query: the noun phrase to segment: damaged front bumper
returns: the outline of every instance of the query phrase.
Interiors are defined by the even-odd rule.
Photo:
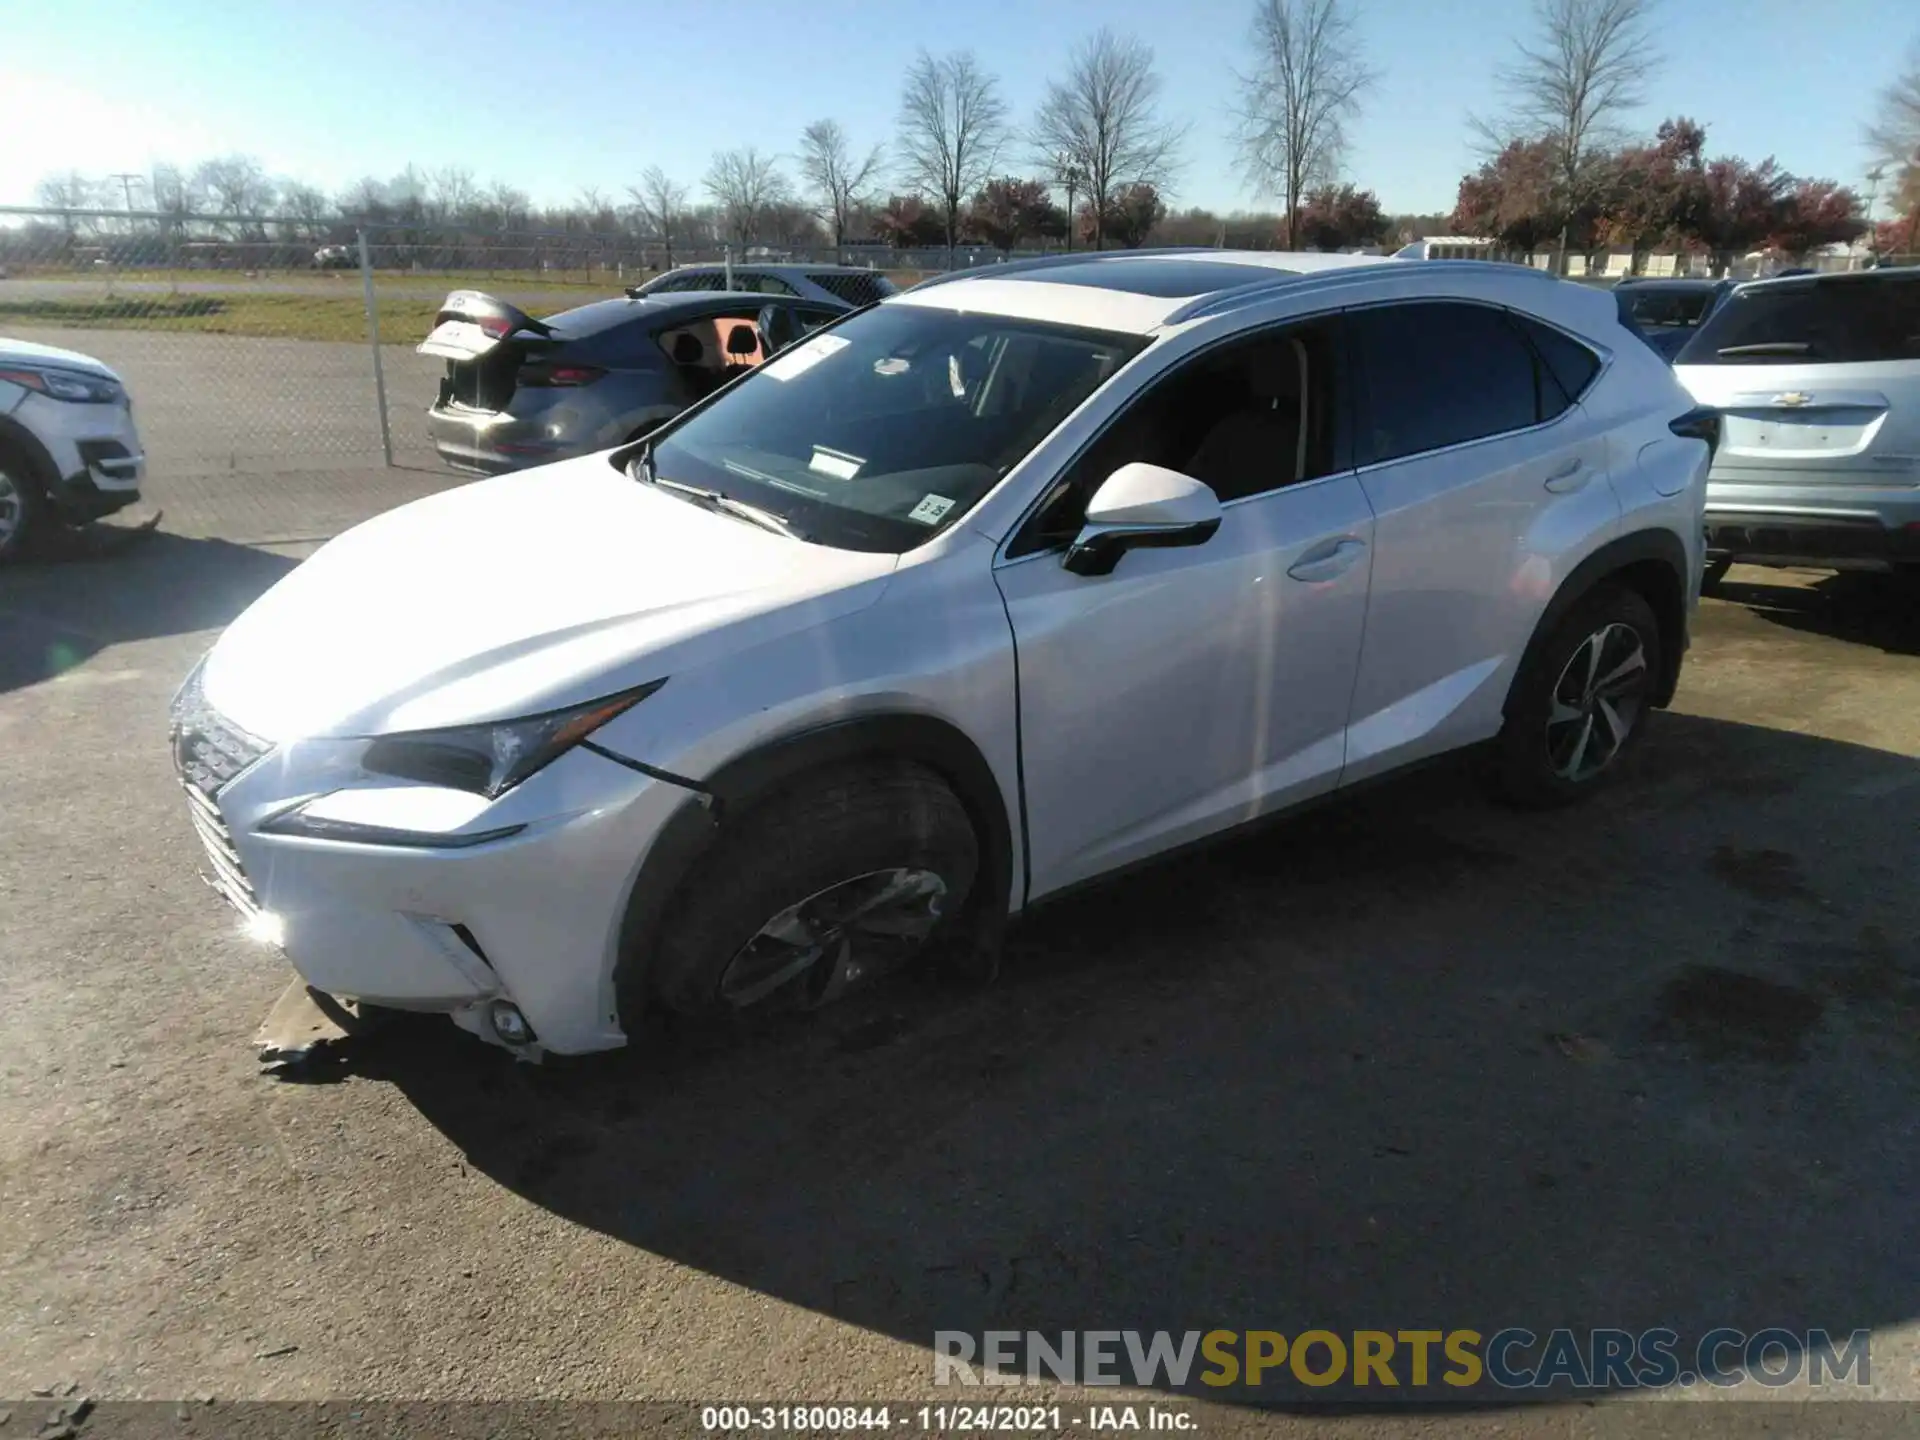
[[[508,832],[482,843],[463,843],[454,829],[441,849],[416,825],[404,846],[270,833],[266,821],[325,796],[372,797],[389,813],[417,804],[423,818],[451,793],[368,775],[358,769],[359,741],[302,741],[247,757],[232,776],[197,774],[191,724],[177,724],[175,746],[192,819],[206,851],[209,882],[240,911],[247,933],[282,949],[309,988],[351,1015],[363,1007],[446,1014],[464,1029],[524,1056],[591,1052],[624,1045],[613,978],[626,902],[650,844],[691,793],[583,749],[569,752],[492,803],[464,829]],[[276,1041],[298,1048],[299,1034],[289,1032]]]

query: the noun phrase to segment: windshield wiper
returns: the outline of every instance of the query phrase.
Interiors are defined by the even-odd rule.
[[[654,472],[649,458],[646,467],[649,480],[655,487],[685,496],[715,511],[729,515],[791,538],[805,539],[804,534],[788,520],[775,512],[739,500],[720,492],[664,478]]]
[[[1722,347],[1715,352],[1720,357],[1736,357],[1750,355],[1807,355],[1815,353],[1815,348],[1807,342],[1773,341]]]

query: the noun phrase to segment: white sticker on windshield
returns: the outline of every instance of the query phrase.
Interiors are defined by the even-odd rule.
[[[842,480],[853,480],[866,462],[861,458],[815,445],[809,464],[811,470]]]
[[[791,379],[848,346],[850,342],[836,335],[821,335],[803,342],[760,367],[760,373],[782,381]]]
[[[917,522],[930,525],[938,523],[956,502],[952,499],[929,492],[909,513],[908,518]]]

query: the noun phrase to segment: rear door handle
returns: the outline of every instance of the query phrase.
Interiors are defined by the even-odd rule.
[[[1365,542],[1353,537],[1344,537],[1336,541],[1315,547],[1288,569],[1287,574],[1296,580],[1314,582],[1330,580],[1342,574],[1354,564],[1367,548]]]
[[[1556,493],[1568,493],[1579,489],[1586,484],[1589,476],[1585,470],[1582,459],[1576,456],[1568,460],[1546,478],[1545,487],[1548,491]]]

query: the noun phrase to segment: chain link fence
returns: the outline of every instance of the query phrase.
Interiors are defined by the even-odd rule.
[[[624,231],[510,231],[416,224],[358,225],[337,220],[0,207],[0,334],[93,355],[122,373],[135,400],[137,419],[153,475],[257,474],[398,465],[439,468],[425,422],[445,368],[442,361],[415,353],[450,289],[479,288],[539,317],[622,293],[674,264],[722,262],[749,273],[756,264],[850,263],[882,271],[902,286],[949,266],[993,265],[1004,257],[984,247],[901,249],[862,243],[835,250],[749,249],[729,257],[710,247],[687,247]],[[750,275],[736,275],[737,288],[755,288]],[[1845,268],[1846,262],[1826,258],[1819,268]],[[1618,278],[1598,268],[1589,282]]]

